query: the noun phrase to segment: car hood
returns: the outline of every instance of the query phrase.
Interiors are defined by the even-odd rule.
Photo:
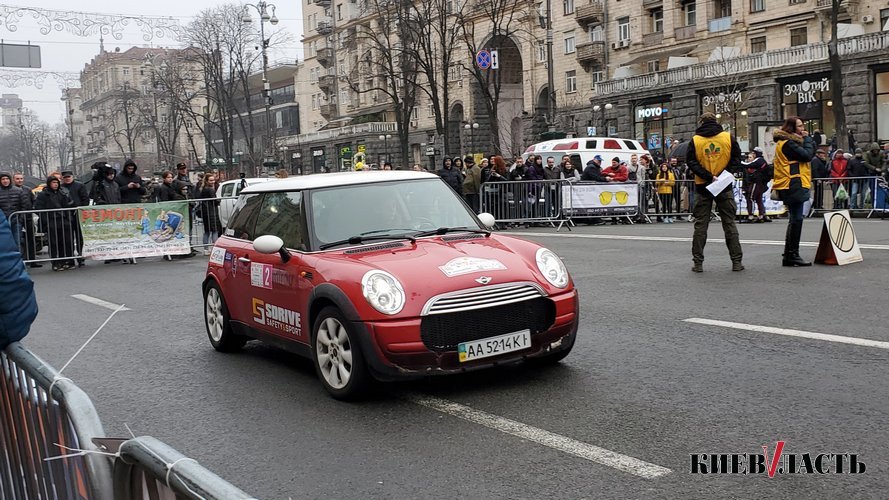
[[[534,282],[548,294],[566,291],[551,286],[543,277],[536,266],[535,257],[540,245],[516,238],[493,234],[489,237],[476,234],[462,236],[456,235],[418,239],[414,245],[408,241],[395,240],[317,255],[316,269],[326,280],[360,295],[360,280],[366,272],[372,270],[386,271],[397,278],[403,286],[406,294],[405,313],[418,313],[429,298],[447,292],[514,282]]]

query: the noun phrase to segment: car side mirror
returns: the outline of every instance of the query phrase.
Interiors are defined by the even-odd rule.
[[[485,212],[478,215],[478,218],[487,229],[491,229],[496,225],[496,221],[493,215],[489,213]]]
[[[256,251],[263,254],[269,254],[280,253],[283,262],[286,262],[290,260],[290,255],[284,247],[284,243],[282,239],[273,235],[264,235],[256,238],[253,242],[253,246]]]

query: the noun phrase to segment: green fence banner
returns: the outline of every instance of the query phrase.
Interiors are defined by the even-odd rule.
[[[78,218],[84,239],[83,256],[98,260],[139,257],[187,254],[191,252],[189,237],[189,205],[187,201],[174,201],[169,202],[138,204],[90,206],[78,208]]]

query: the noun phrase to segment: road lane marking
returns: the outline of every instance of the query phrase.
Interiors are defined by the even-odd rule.
[[[653,479],[671,473],[671,469],[666,468],[557,434],[447,400],[429,396],[412,396],[407,399],[417,404],[465,420],[581,458],[647,479]]]
[[[80,294],[75,294],[70,297],[92,304],[109,309],[113,311],[117,311],[120,308],[121,311],[128,311],[132,309],[124,307],[122,309],[120,304],[116,304],[94,297],[88,295]]]
[[[689,318],[682,320],[685,322],[751,331],[756,332],[766,333],[817,340],[884,349],[889,349],[889,342],[819,333],[805,331],[747,324],[699,318]]]
[[[587,234],[553,233],[519,232],[509,231],[505,231],[498,234],[532,237],[556,237],[590,239],[643,241],[691,243],[692,238],[688,237],[672,237],[650,236]],[[782,240],[747,240],[741,239],[740,243],[748,245],[782,246],[786,243]],[[889,245],[873,244],[858,244],[859,248],[874,250],[889,250]],[[817,247],[818,242],[800,242],[800,246],[809,247]],[[724,243],[725,239],[715,238],[708,238],[707,242],[716,243]]]

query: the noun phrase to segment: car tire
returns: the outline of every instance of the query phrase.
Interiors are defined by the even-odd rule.
[[[336,400],[355,400],[365,396],[372,381],[360,347],[356,339],[357,332],[337,307],[329,306],[321,310],[316,319],[313,326],[311,347],[313,363],[322,385]]]
[[[569,345],[563,349],[555,352],[551,352],[546,354],[529,360],[532,365],[539,366],[544,366],[555,365],[564,359],[572,351],[576,338],[576,333],[571,339]]]
[[[248,339],[233,332],[231,320],[223,295],[218,285],[214,282],[210,282],[204,289],[204,313],[205,325],[209,340],[214,349],[220,352],[238,352],[245,344]]]

